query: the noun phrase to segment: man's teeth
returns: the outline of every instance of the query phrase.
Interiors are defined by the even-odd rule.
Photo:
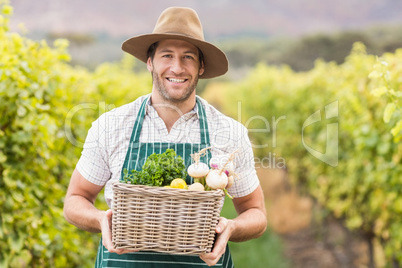
[[[168,78],[169,81],[175,83],[181,83],[185,82],[185,79],[180,79]]]

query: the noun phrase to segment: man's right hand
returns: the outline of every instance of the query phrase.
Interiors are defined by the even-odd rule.
[[[102,236],[103,244],[109,252],[120,254],[137,251],[136,250],[120,249],[114,249],[112,242],[112,210],[102,211],[104,210],[98,210],[94,205],[96,198],[103,187],[90,182],[83,177],[77,169],[75,169],[71,178],[64,203],[64,215],[67,221],[72,224],[83,230],[93,232],[101,232]]]
[[[114,253],[121,254],[138,251],[139,250],[119,249],[115,249],[112,243],[112,210],[108,209],[110,210],[105,211],[103,216],[101,220],[101,228],[103,245],[109,252]]]

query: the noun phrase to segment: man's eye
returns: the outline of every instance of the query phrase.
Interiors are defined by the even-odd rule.
[[[185,58],[188,59],[194,59],[194,57],[189,55],[186,55]]]
[[[173,57],[169,54],[165,54],[167,55],[164,55],[161,57],[165,58],[169,58]]]

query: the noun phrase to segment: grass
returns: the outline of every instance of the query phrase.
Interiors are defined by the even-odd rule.
[[[274,233],[268,230],[261,237],[241,243],[229,242],[229,246],[232,254],[234,263],[236,268],[252,267],[255,268],[287,268],[291,266],[285,258],[283,254],[283,247],[280,238]],[[234,218],[237,214],[231,200],[226,199],[221,215],[228,218]]]

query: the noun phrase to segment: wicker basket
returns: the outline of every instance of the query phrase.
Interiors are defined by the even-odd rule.
[[[220,190],[214,191],[193,191],[160,187],[154,187],[121,183],[113,183],[113,189],[114,199],[112,225],[112,241],[115,248],[123,248],[144,251],[152,251],[175,254],[195,255],[210,252],[214,242],[215,232],[224,198],[224,192]]]

